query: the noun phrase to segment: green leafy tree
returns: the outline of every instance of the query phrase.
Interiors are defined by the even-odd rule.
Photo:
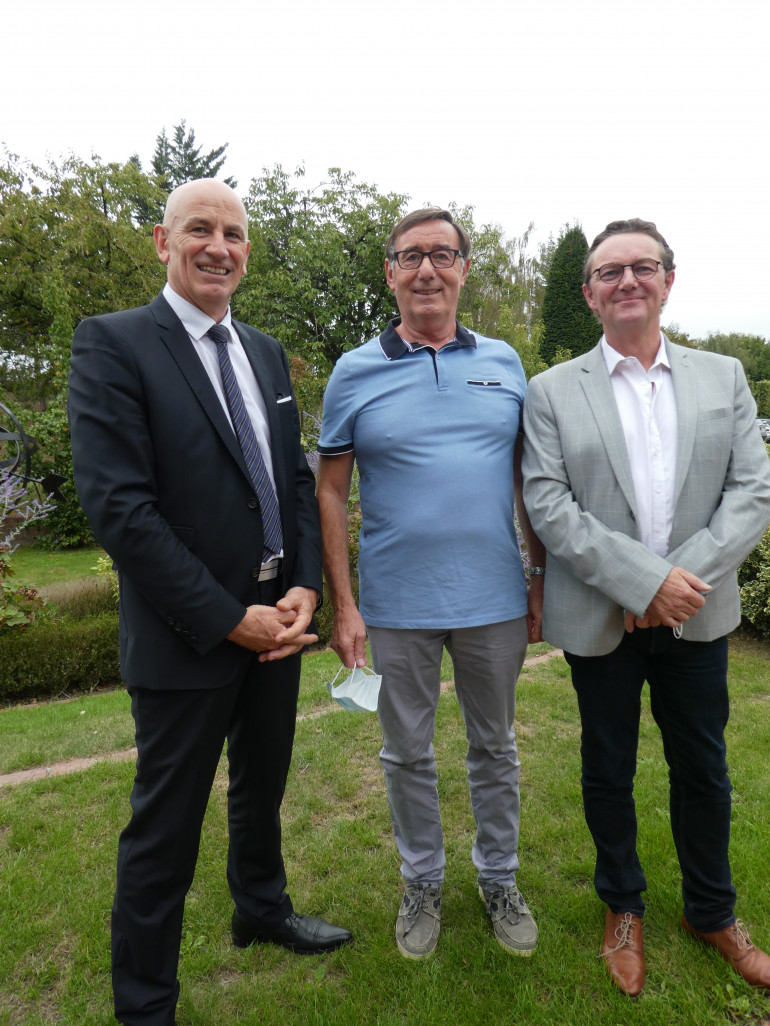
[[[661,328],[671,342],[681,345],[687,348],[696,349],[700,347],[700,341],[697,339],[691,339],[688,333],[680,329],[678,323],[674,322]]]
[[[353,174],[329,168],[327,180],[313,189],[304,187],[305,168],[300,166],[292,177],[279,164],[253,181],[246,203],[250,221],[251,250],[247,275],[233,298],[235,314],[281,340],[291,357],[294,381],[306,409],[316,409],[330,369],[339,356],[377,334],[396,309],[384,275],[384,247],[391,229],[405,211],[406,196],[380,193],[375,186],[357,181]]]
[[[569,350],[574,357],[591,350],[601,336],[601,328],[588,307],[582,294],[582,268],[589,247],[581,226],[564,226],[553,254],[543,297],[542,312],[544,331],[541,347],[541,357],[550,364],[555,363],[558,350]]]
[[[165,273],[155,254],[150,228],[138,225],[133,215],[137,195],[149,202],[158,199],[159,188],[132,163],[103,165],[96,158],[88,164],[71,157],[60,165],[37,167],[9,155],[0,173],[0,381],[6,400],[16,397],[15,413],[38,445],[32,472],[39,478],[53,471],[66,478],[60,490],[65,499],[51,512],[44,525],[48,542],[65,547],[77,546],[93,538],[74,494],[66,413],[66,378],[73,330],[82,317],[146,303],[161,287]]]
[[[165,275],[156,257],[150,228],[138,225],[133,217],[135,197],[157,198],[158,188],[132,163],[103,165],[96,158],[87,164],[73,157],[41,168],[9,154],[0,169],[0,339],[0,385],[23,398],[47,399],[52,393],[57,367],[68,360],[72,333],[78,321],[87,316],[146,302],[157,290]]]
[[[507,238],[501,226],[496,224],[485,224],[478,227],[473,221],[473,207],[459,208],[450,203],[450,209],[456,221],[461,224],[469,234],[472,245],[471,268],[458,302],[458,315],[467,327],[489,337],[503,337],[499,325],[502,318],[510,318],[515,326],[519,324],[531,330],[539,318],[545,282],[545,269],[549,258],[548,247],[541,246],[537,254],[530,253],[530,238],[534,227],[531,223],[522,236]]]
[[[702,349],[735,357],[741,361],[748,379],[754,382],[770,379],[770,345],[763,337],[738,333],[709,333],[706,339],[700,341],[699,345]]]
[[[757,405],[757,416],[761,418],[770,418],[770,380],[762,380],[758,381],[749,381],[749,385]]]

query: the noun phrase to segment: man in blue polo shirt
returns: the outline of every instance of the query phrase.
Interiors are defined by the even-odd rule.
[[[519,763],[514,732],[515,686],[529,640],[540,639],[544,551],[531,532],[522,502],[517,508],[533,568],[529,596],[513,523],[514,485],[520,486],[518,435],[526,382],[518,355],[507,343],[478,336],[457,323],[457,301],[470,267],[470,239],[447,211],[429,207],[407,215],[390,233],[384,270],[400,312],[380,336],[339,358],[326,389],[321,437],[318,494],[322,520],[325,572],[335,616],[332,645],[346,667],[365,665],[367,632],[376,671],[382,675],[378,712],[383,735],[381,759],[406,889],[395,926],[398,949],[406,958],[428,958],[438,943],[445,860],[433,744],[443,648],[453,657],[456,692],[466,726],[469,786],[477,833],[472,853],[480,890],[499,943],[511,954],[529,955],[537,945],[537,927],[516,885],[519,820]],[[362,520],[359,561],[360,610],[356,607],[349,575],[347,507],[354,461],[359,467]]]

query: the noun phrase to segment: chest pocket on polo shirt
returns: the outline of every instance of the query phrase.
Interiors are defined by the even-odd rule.
[[[476,380],[468,379],[467,384],[471,386],[486,387],[501,387],[503,383],[499,380]]]

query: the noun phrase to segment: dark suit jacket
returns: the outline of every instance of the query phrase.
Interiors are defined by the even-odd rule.
[[[161,295],[148,306],[84,320],[75,331],[70,374],[69,409],[75,479],[80,501],[97,538],[118,566],[121,590],[120,617],[121,669],[128,685],[161,688],[210,688],[231,683],[250,653],[224,638],[244,616],[246,606],[259,601],[257,582],[262,553],[262,528],[259,506],[240,448],[215,392],[181,322]],[[300,444],[300,424],[285,353],[277,341],[241,323],[233,322],[246,350],[267,406],[277,493],[281,511],[285,552],[283,590],[302,585],[321,591],[320,535],[313,477]]]

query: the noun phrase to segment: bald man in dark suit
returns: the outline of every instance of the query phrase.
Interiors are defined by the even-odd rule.
[[[353,939],[347,930],[293,911],[281,853],[280,808],[291,759],[302,648],[316,640],[310,623],[322,588],[320,538],[313,478],[300,444],[299,418],[284,351],[276,340],[230,318],[229,301],[245,271],[249,250],[247,217],[242,202],[226,184],[208,179],[186,183],[170,194],[163,223],[155,227],[155,247],[168,272],[165,290],[148,306],[82,321],[74,335],[69,402],[75,478],[81,503],[97,538],[116,563],[120,579],[120,637],[122,673],[131,697],[138,753],[131,819],[121,836],[112,924],[112,961],[116,1016],[126,1026],[167,1026],[174,1023],[179,987],[176,977],[185,898],[193,878],[205,809],[225,739],[229,760],[227,877],[235,905],[231,930],[236,946],[267,940],[306,954],[331,950]]]

